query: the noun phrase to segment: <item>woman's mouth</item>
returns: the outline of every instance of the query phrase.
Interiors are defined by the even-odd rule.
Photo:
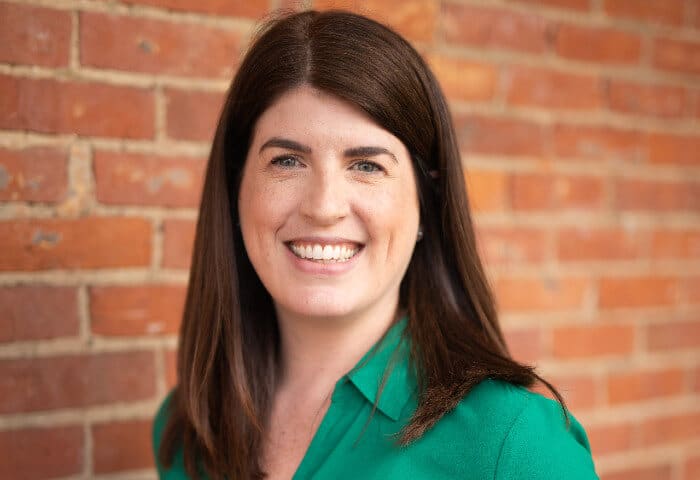
[[[294,255],[299,258],[319,263],[342,263],[348,261],[360,252],[364,245],[351,242],[327,244],[319,243],[310,243],[294,241],[286,242],[287,246]]]

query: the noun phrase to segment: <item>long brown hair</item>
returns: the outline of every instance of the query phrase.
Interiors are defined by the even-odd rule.
[[[172,394],[167,425],[163,433],[159,455],[162,465],[171,465],[176,450],[183,447],[186,471],[195,479],[202,468],[213,478],[247,479],[264,477],[260,462],[261,448],[279,366],[279,334],[272,302],[247,257],[238,225],[238,196],[241,174],[257,118],[281,95],[295,86],[307,84],[354,104],[404,143],[411,155],[417,179],[424,237],[417,245],[401,286],[399,308],[409,313],[406,333],[411,340],[411,360],[419,382],[419,404],[398,440],[404,445],[416,440],[480,382],[490,377],[529,387],[539,379],[563,402],[556,390],[529,367],[515,362],[510,356],[497,319],[496,305],[478,254],[459,153],[447,104],[436,79],[418,53],[399,35],[375,21],[352,13],[305,11],[273,20],[262,30],[244,58],[228,92],[215,135],[204,182],[178,354],[178,383]]]

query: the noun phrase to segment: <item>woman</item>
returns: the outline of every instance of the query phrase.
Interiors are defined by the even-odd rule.
[[[458,150],[446,102],[433,75],[415,50],[397,34],[367,18],[344,12],[302,12],[271,22],[252,45],[233,81],[220,118],[206,174],[178,355],[178,384],[159,410],[154,427],[154,446],[161,478],[334,478],[596,479],[584,429],[566,412],[559,394],[532,370],[511,360],[499,327],[493,299],[477,253]],[[561,402],[561,406],[525,389],[542,380]]]

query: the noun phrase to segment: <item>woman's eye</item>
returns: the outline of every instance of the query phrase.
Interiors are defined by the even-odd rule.
[[[297,166],[301,163],[299,161],[296,157],[290,156],[282,156],[274,158],[271,162],[273,164],[285,168],[292,168]]]
[[[353,168],[361,172],[366,173],[372,173],[384,170],[381,166],[376,163],[369,161],[361,161],[354,164]]]

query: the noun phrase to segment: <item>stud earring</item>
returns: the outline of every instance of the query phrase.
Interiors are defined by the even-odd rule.
[[[417,234],[417,242],[421,240],[422,239],[424,234],[423,231],[422,227],[419,227]]]

